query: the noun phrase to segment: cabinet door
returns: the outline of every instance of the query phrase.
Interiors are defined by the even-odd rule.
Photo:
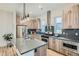
[[[70,28],[71,30],[72,26],[71,20],[72,22],[71,16],[72,12],[71,14],[71,9],[69,10],[67,16],[68,14],[68,20],[67,18],[68,23],[68,27],[66,28]]]
[[[52,38],[49,38],[48,43],[48,48],[52,49],[52,47],[53,41],[52,43]]]
[[[47,54],[47,45],[43,46],[39,48],[40,50],[40,56],[46,56]]]
[[[60,42],[59,52],[62,53],[63,45],[63,41],[61,39]]]
[[[71,15],[71,22],[72,28],[79,28],[78,23],[79,25],[79,6],[74,6],[73,8],[72,6]]]
[[[55,50],[55,39],[53,38],[49,38],[49,42],[48,40],[49,44],[48,42],[48,47],[53,50]]]
[[[63,16],[63,28],[66,29],[70,29],[75,28],[73,29],[79,28],[78,24],[79,26],[79,5],[77,5],[70,8],[66,8],[64,11]]]
[[[66,29],[68,26],[68,21],[67,17],[68,17],[67,13],[64,13],[63,16],[63,29]]]
[[[36,49],[35,56],[46,56],[47,54],[47,45],[43,46],[39,48]]]
[[[55,50],[55,38],[52,38],[52,49]]]
[[[56,39],[55,40],[55,50],[59,52],[60,46],[60,40]]]
[[[65,26],[66,24],[66,29],[71,28],[72,28],[71,23],[71,9],[68,9],[67,13],[66,14],[66,21]]]
[[[66,8],[63,13],[63,29],[68,29],[70,24],[70,13],[69,12],[70,8]]]

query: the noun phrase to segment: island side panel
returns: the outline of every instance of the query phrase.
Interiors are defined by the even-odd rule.
[[[36,49],[35,50],[35,56],[46,56],[47,54],[47,45],[45,45],[40,47]]]

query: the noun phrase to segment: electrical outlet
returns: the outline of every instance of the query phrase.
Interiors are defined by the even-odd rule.
[[[78,36],[78,33],[75,33],[76,36]]]

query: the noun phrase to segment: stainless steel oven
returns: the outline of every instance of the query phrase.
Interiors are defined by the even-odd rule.
[[[49,36],[47,35],[42,35],[41,37],[42,41],[47,42],[48,42]]]
[[[70,49],[76,52],[79,52],[79,43],[74,42],[70,41],[63,41],[63,48],[66,49]]]

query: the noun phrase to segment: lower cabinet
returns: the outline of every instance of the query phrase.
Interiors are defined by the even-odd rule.
[[[63,41],[53,38],[49,38],[48,43],[48,45],[49,49],[56,50],[54,51],[60,52],[60,48],[62,47],[59,46],[63,44],[61,44],[62,42]]]
[[[60,40],[59,51],[61,53],[63,53],[62,46],[63,48],[63,42],[64,41]]]
[[[55,40],[55,50],[59,52],[60,50],[60,40],[56,39]]]
[[[63,46],[62,40],[60,40],[53,38],[49,38],[48,45],[49,49],[56,50],[54,51],[60,52],[61,48],[62,50],[62,44]]]
[[[55,49],[55,40],[53,38],[49,38],[48,43],[48,48],[51,49]]]
[[[33,55],[38,56],[46,56],[47,54],[47,45],[40,47],[34,50],[36,51],[34,52],[35,54]]]
[[[66,48],[63,47],[63,40],[54,38],[49,38],[48,43],[49,50],[50,49],[56,51],[64,55],[69,56],[78,56],[79,54],[77,53],[76,53],[70,49]]]

